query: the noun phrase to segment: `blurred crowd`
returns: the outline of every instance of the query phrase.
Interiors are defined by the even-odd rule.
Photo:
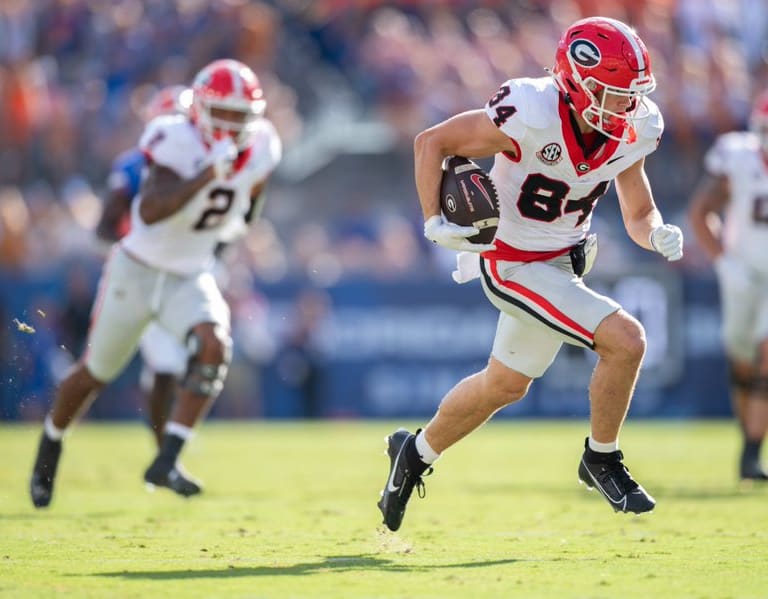
[[[624,20],[637,28],[649,48],[659,85],[654,97],[666,114],[671,136],[684,147],[696,144],[698,136],[742,125],[753,91],[766,84],[766,34],[768,30],[768,5],[758,0],[610,0],[553,1],[549,0],[508,0],[493,2],[413,2],[409,3],[347,2],[320,2],[313,31],[327,59],[337,62],[352,75],[356,87],[373,106],[409,140],[426,123],[431,123],[484,101],[501,80],[518,75],[542,76],[544,67],[550,65],[558,36],[570,23],[581,17],[598,14]],[[351,11],[350,6],[355,4],[367,7]],[[371,10],[376,3],[383,8]]]
[[[505,79],[518,76],[542,76],[552,61],[560,33],[573,19],[596,14],[618,18],[635,26],[649,47],[659,87],[653,96],[665,115],[667,132],[657,155],[647,164],[660,206],[679,224],[704,151],[717,133],[745,126],[753,94],[768,85],[768,4],[761,0],[315,0],[4,0],[0,5],[0,273],[7,295],[18,278],[58,279],[65,298],[51,342],[72,348],[78,341],[65,339],[68,326],[86,327],[94,274],[105,251],[94,237],[111,159],[136,143],[142,127],[141,108],[154,91],[167,85],[189,83],[195,72],[214,58],[234,57],[255,68],[268,100],[268,117],[275,123],[287,149],[284,161],[270,185],[267,211],[244,244],[227,254],[225,275],[233,302],[255,311],[262,300],[253,290],[260,281],[272,283],[294,277],[316,287],[327,287],[347,277],[403,278],[445,273],[454,256],[424,243],[413,182],[411,143],[416,132],[456,112],[483,105]],[[615,221],[594,223],[607,239],[622,237]],[[701,267],[694,247],[680,268]],[[617,241],[614,263],[629,244]],[[2,306],[9,320],[15,312],[12,301]]]
[[[512,76],[540,76],[551,62],[559,34],[573,19],[592,14],[617,17],[634,25],[648,44],[659,84],[654,96],[666,116],[667,132],[661,151],[674,158],[680,178],[675,190],[686,192],[685,177],[695,177],[702,149],[716,133],[744,126],[753,94],[767,84],[768,5],[759,0],[448,0],[412,1],[342,0],[251,2],[244,0],[39,0],[8,0],[0,4],[0,236],[2,267],[29,269],[50,265],[50,257],[79,253],[90,243],[89,235],[72,235],[73,230],[90,232],[100,212],[100,199],[111,159],[136,142],[142,126],[139,110],[154,90],[167,85],[189,82],[197,69],[216,57],[231,56],[251,65],[260,76],[269,102],[269,112],[288,148],[282,182],[278,174],[271,216],[276,225],[290,224],[294,234],[273,243],[286,246],[264,250],[274,277],[304,266],[305,252],[323,255],[325,263],[356,269],[365,253],[360,246],[376,241],[375,256],[390,255],[396,275],[415,264],[426,249],[418,240],[404,241],[404,237],[418,235],[418,216],[410,174],[410,148],[414,134],[426,126],[465,109],[482,105],[501,82]],[[325,168],[335,161],[354,160],[348,154],[377,155],[376,160],[358,160],[353,177],[346,168]],[[337,224],[326,231],[300,225],[307,220]],[[669,202],[686,202],[676,192]]]
[[[26,269],[50,265],[50,257],[80,252],[90,240],[71,231],[91,231],[100,211],[100,198],[111,158],[135,143],[141,129],[140,108],[155,88],[186,82],[210,59],[229,55],[249,64],[258,72],[269,99],[269,113],[289,148],[287,178],[296,189],[277,194],[285,203],[274,210],[276,222],[298,220],[309,214],[321,221],[337,212],[353,222],[338,225],[338,248],[316,227],[302,228],[288,246],[265,252],[277,275],[302,264],[303,253],[322,254],[327,268],[354,268],[365,252],[358,246],[375,240],[393,259],[396,271],[419,265],[419,241],[411,240],[408,249],[396,249],[419,230],[407,221],[419,216],[414,208],[398,223],[404,205],[414,200],[407,160],[392,158],[393,154],[407,155],[414,135],[425,126],[467,108],[481,105],[503,79],[520,75],[539,76],[551,61],[558,34],[574,19],[594,13],[624,19],[637,27],[649,46],[659,84],[655,99],[662,107],[669,128],[663,148],[679,155],[680,171],[695,171],[702,144],[716,133],[744,125],[752,94],[766,83],[765,41],[768,30],[768,7],[761,1],[669,0],[582,1],[520,0],[396,2],[326,0],[274,2],[174,0],[43,0],[33,3],[9,0],[0,5],[0,217],[3,266]],[[362,177],[355,183],[355,198],[339,198],[340,191],[329,176],[308,195],[290,167],[296,162],[307,163],[304,145],[331,129],[366,118],[384,125],[390,139],[377,146],[390,170],[406,170],[386,196]],[[337,144],[312,148],[328,162],[350,150]],[[379,193],[388,205],[386,225],[380,226]],[[344,107],[330,118],[335,102]]]

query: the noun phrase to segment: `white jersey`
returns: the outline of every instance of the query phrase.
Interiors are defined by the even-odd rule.
[[[267,178],[277,165],[281,156],[281,142],[272,124],[263,118],[252,138],[250,146],[238,156],[233,174],[225,180],[215,179],[202,188],[179,210],[165,219],[152,224],[144,224],[139,213],[141,197],[132,203],[131,230],[120,242],[130,254],[152,267],[181,275],[192,275],[211,268],[214,260],[214,248],[219,241],[236,237],[242,232],[244,217],[251,209],[251,193],[254,186]],[[185,180],[197,175],[204,166],[209,150],[196,127],[185,116],[175,115],[158,117],[149,123],[140,140],[140,147],[149,162],[171,169]]]
[[[501,152],[497,154],[490,175],[497,188],[500,202],[500,220],[496,238],[514,248],[527,251],[544,252],[559,250],[573,245],[585,237],[591,223],[592,212],[599,198],[606,193],[613,178],[639,160],[656,149],[663,130],[663,120],[656,104],[646,99],[640,108],[635,122],[636,138],[632,143],[607,140],[592,154],[586,157],[577,139],[571,120],[569,107],[562,99],[551,77],[512,79],[504,83],[485,108],[487,115],[517,146],[517,158]]]
[[[768,166],[763,157],[758,137],[750,132],[732,132],[720,136],[705,157],[705,168],[711,175],[727,177],[730,188],[730,200],[727,205],[724,217],[723,244],[727,253],[742,260],[756,271],[768,274],[768,260],[765,256],[768,252]]]

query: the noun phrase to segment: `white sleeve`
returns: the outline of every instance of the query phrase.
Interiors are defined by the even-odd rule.
[[[186,179],[194,177],[199,171],[205,157],[205,150],[190,134],[188,125],[177,117],[159,117],[149,122],[141,137],[139,145],[147,160],[174,171],[181,177]]]
[[[712,147],[706,153],[704,159],[704,166],[707,173],[716,176],[726,176],[730,170],[730,158],[731,154],[729,141],[727,135],[723,135],[718,137]]]
[[[637,133],[637,139],[636,143],[631,144],[632,152],[636,152],[636,159],[639,159],[652,153],[657,149],[664,131],[664,122],[663,117],[657,105],[648,99],[645,99],[648,104],[646,108],[647,112],[640,112],[634,126]]]
[[[491,120],[504,134],[513,139],[518,140],[523,138],[527,129],[527,125],[522,119],[521,108],[525,108],[522,104],[526,103],[517,80],[509,80],[500,86],[499,90],[489,99],[485,106],[486,114]]]
[[[261,181],[267,178],[275,169],[281,160],[282,154],[282,143],[276,130],[270,121],[265,120],[261,128],[254,137],[253,150],[249,161],[248,168],[252,171],[254,180]]]

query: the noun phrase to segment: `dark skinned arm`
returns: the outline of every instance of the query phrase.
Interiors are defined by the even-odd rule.
[[[721,212],[730,200],[730,187],[727,177],[719,176],[705,175],[695,190],[688,211],[689,222],[699,245],[711,260],[715,261],[723,252],[721,237],[722,221]]]
[[[109,242],[116,242],[119,238],[118,227],[123,216],[130,211],[131,197],[123,188],[110,191],[103,211],[99,222],[97,226],[96,233],[99,239]]]
[[[215,177],[213,165],[206,168],[191,179],[183,179],[172,170],[152,163],[149,167],[149,172],[141,187],[141,202],[138,213],[146,224],[152,224],[167,218],[175,213],[190,201],[194,195]]]

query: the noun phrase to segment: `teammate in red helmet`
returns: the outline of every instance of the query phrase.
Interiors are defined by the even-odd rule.
[[[233,59],[213,62],[197,74],[192,85],[191,113],[161,116],[149,122],[138,144],[147,162],[137,198],[132,202],[130,231],[119,241],[106,263],[94,305],[86,352],[58,387],[51,411],[46,418],[30,483],[30,494],[35,507],[46,507],[51,501],[64,431],[102,388],[120,374],[136,350],[139,340],[151,323],[161,327],[186,349],[177,398],[165,427],[157,455],[144,474],[145,483],[166,488],[186,497],[202,492],[201,484],[184,473],[177,462],[183,447],[222,390],[231,358],[230,311],[210,270],[214,259],[214,249],[220,242],[236,238],[258,214],[264,202],[263,190],[281,155],[281,144],[273,125],[263,116],[265,103],[259,82],[251,69]]]

